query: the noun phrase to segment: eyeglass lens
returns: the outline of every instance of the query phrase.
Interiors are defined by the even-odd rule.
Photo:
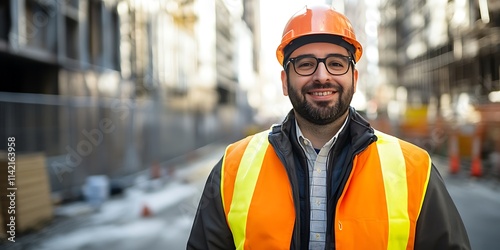
[[[342,75],[346,73],[349,69],[350,65],[350,58],[345,56],[339,55],[331,55],[325,58],[318,58],[310,56],[300,57],[295,58],[291,60],[294,66],[294,68],[297,74],[305,76],[312,75],[317,69],[319,62],[323,62],[328,72],[333,75]]]

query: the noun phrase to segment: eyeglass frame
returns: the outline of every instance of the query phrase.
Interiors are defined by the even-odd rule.
[[[357,62],[355,62],[353,57],[351,56],[347,56],[339,54],[330,54],[325,57],[321,58],[315,57],[314,55],[310,54],[306,54],[304,55],[300,55],[296,57],[288,59],[286,64],[285,65],[285,70],[288,69],[289,64],[292,63],[294,71],[299,75],[302,76],[310,76],[314,74],[317,70],[319,65],[321,62],[324,64],[325,68],[329,74],[336,76],[340,76],[346,74],[349,70],[352,64],[353,70]],[[347,59],[348,64],[347,68],[345,72],[341,74],[337,74],[331,73],[326,64],[326,60],[332,57],[343,58]],[[315,59],[317,63],[315,69],[309,74],[302,74],[298,73],[295,67],[295,62],[297,59],[301,59],[303,58],[313,58]]]

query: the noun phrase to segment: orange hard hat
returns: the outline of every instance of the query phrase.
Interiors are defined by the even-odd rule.
[[[306,6],[290,18],[284,29],[281,42],[276,51],[276,55],[279,62],[282,66],[284,64],[285,54],[285,48],[294,40],[305,36],[326,35],[331,35],[339,37],[344,41],[348,43],[350,48],[352,44],[354,60],[358,62],[362,54],[362,46],[357,40],[352,25],[346,16],[334,10],[333,7],[326,5],[315,5],[313,6]]]

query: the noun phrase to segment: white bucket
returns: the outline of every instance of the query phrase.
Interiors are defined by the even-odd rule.
[[[85,200],[92,206],[98,210],[104,202],[109,198],[109,194],[110,190],[109,185],[109,178],[105,175],[96,175],[87,177],[86,181],[82,189]]]

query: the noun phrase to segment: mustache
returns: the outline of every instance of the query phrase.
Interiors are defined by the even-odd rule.
[[[310,90],[325,89],[333,89],[338,92],[339,92],[343,91],[343,87],[337,84],[329,83],[329,82],[327,83],[315,83],[309,84],[305,86],[302,88],[302,92],[305,93],[312,91]]]

